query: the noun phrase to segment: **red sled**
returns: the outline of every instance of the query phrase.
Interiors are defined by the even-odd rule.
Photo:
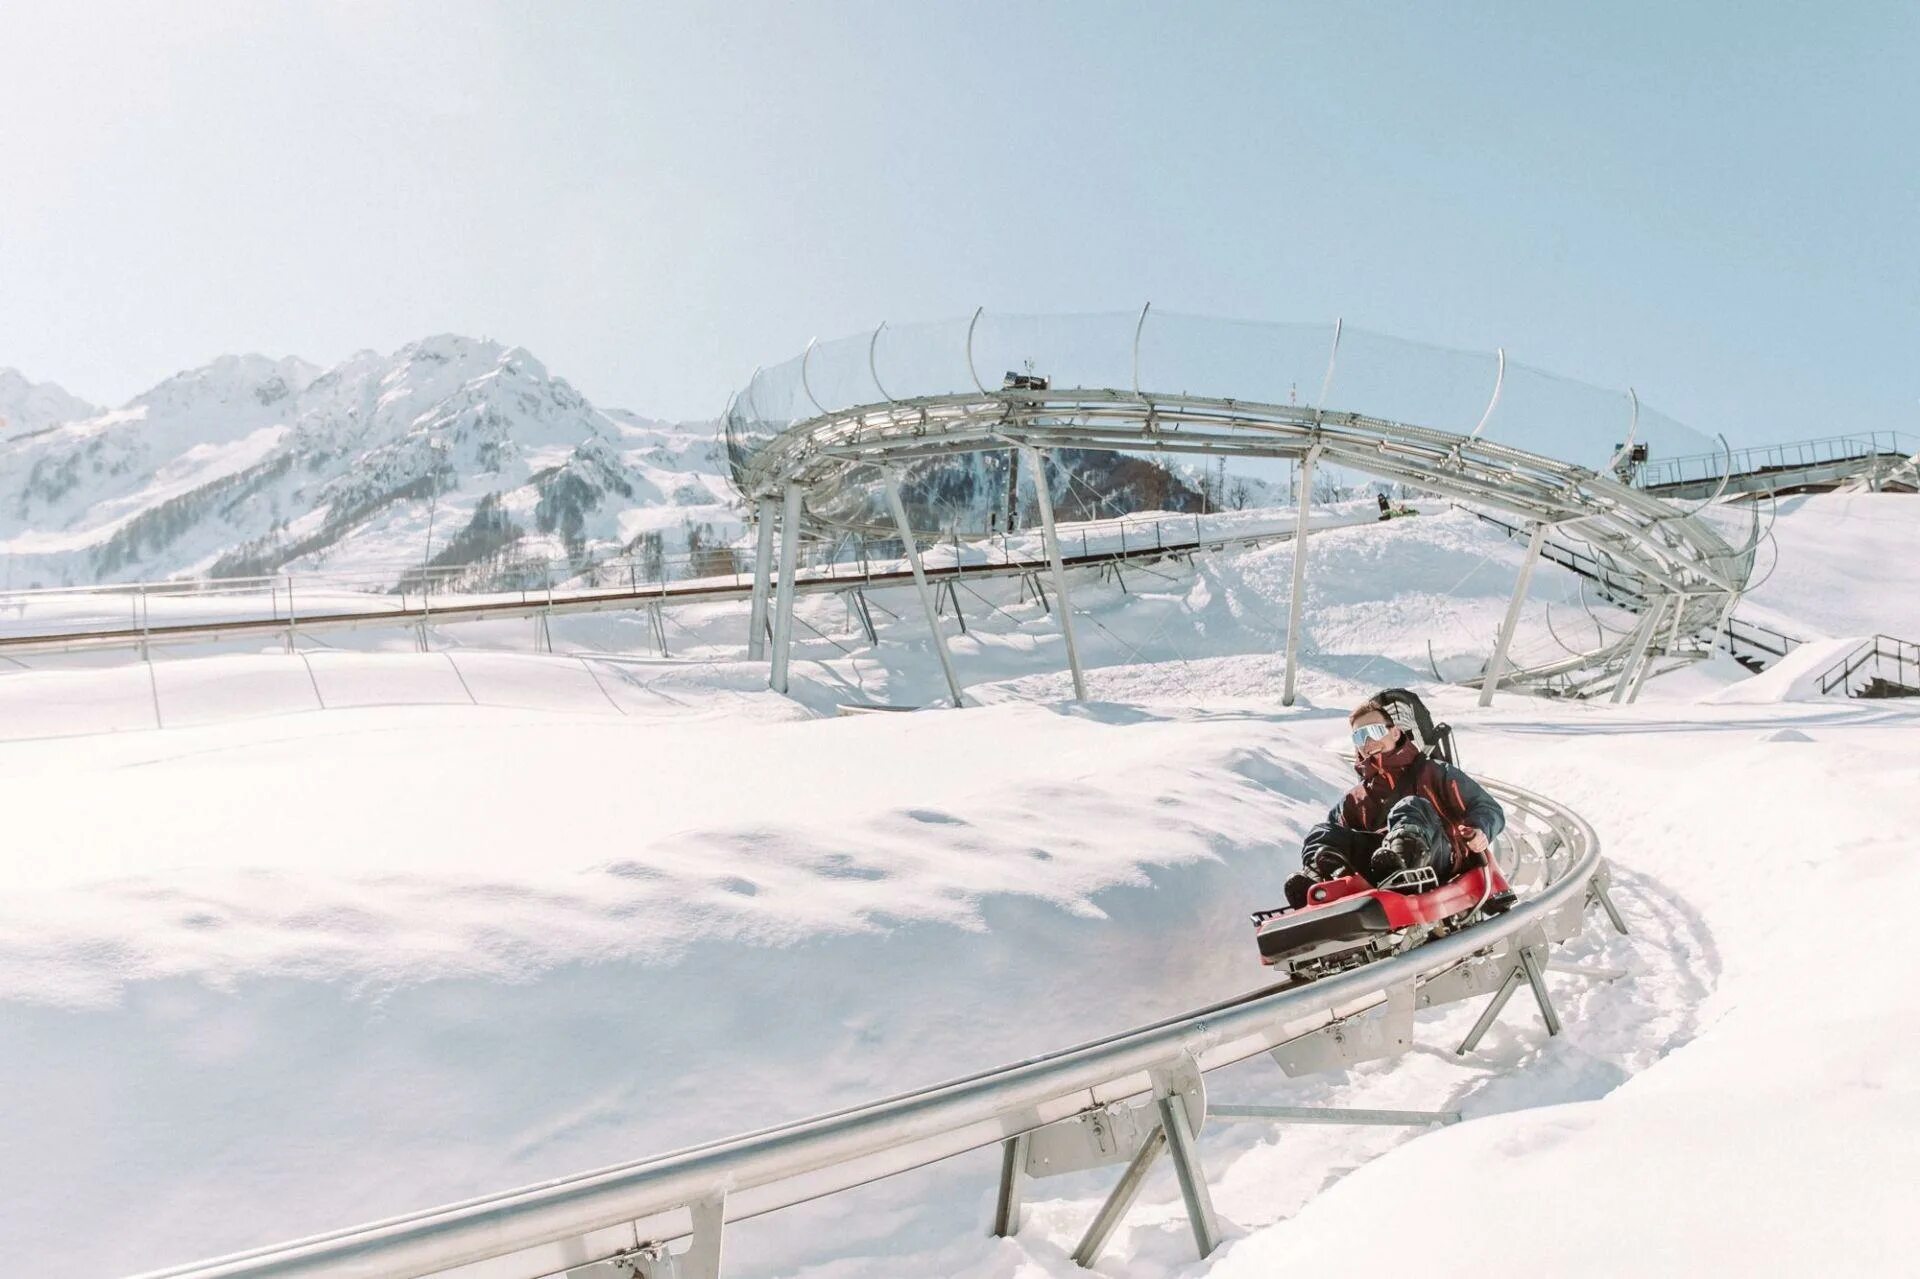
[[[1310,979],[1397,953],[1510,908],[1516,897],[1498,869],[1477,857],[1469,868],[1448,883],[1418,891],[1376,887],[1360,875],[1349,875],[1312,885],[1306,906],[1257,912],[1253,916],[1261,962],[1268,966],[1286,966],[1295,977]]]

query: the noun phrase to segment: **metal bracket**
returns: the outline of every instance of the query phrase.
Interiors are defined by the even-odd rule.
[[[565,1272],[565,1279],[678,1279],[673,1257],[664,1243],[650,1242],[603,1260],[572,1268]]]
[[[1419,983],[1416,992],[1416,1007],[1421,1009],[1439,1006],[1496,992],[1505,982],[1514,963],[1503,947],[1482,955],[1477,955],[1441,971]]]
[[[1160,1123],[1154,1101],[1108,1104],[1047,1125],[1028,1134],[1023,1167],[1027,1176],[1040,1178],[1128,1162]],[[1206,1110],[1204,1079],[1190,1058],[1183,1058],[1163,1072],[1169,1094],[1179,1098],[1192,1129],[1197,1132],[1204,1122]]]
[[[1395,1056],[1408,1050],[1413,1043],[1413,1020],[1416,1001],[1415,982],[1406,982],[1385,992],[1385,1001],[1350,1016],[1337,1018],[1327,1025],[1272,1048],[1271,1055],[1289,1077],[1345,1068],[1358,1063]]]

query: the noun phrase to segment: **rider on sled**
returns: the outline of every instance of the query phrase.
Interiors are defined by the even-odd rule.
[[[1498,802],[1458,767],[1428,755],[1407,725],[1396,721],[1395,713],[1415,699],[1392,689],[1361,704],[1349,716],[1360,781],[1330,812],[1328,820],[1310,829],[1302,846],[1302,872],[1289,877],[1284,890],[1295,910],[1305,906],[1313,883],[1358,873],[1376,887],[1421,891],[1443,883],[1466,868],[1468,857],[1485,852],[1504,827],[1505,815]]]

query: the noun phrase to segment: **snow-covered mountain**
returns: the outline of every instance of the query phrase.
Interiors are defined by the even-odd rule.
[[[14,586],[290,571],[350,574],[388,588],[418,577],[423,565],[460,570],[463,586],[512,585],[623,552],[637,554],[644,569],[690,550],[707,554],[737,535],[739,521],[710,426],[668,424],[597,408],[523,348],[444,334],[383,354],[366,350],[325,371],[302,360],[240,354],[176,375],[118,409],[102,411],[60,391],[0,370],[0,412],[10,424],[0,463],[0,541]]]
[[[61,423],[93,415],[101,410],[71,394],[54,383],[33,383],[15,369],[0,367],[0,442],[8,442]]]

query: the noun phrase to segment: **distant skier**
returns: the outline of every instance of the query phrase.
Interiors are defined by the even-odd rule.
[[[1485,852],[1504,827],[1504,812],[1498,802],[1458,767],[1426,755],[1413,735],[1395,722],[1390,706],[1377,696],[1356,708],[1349,717],[1360,782],[1331,810],[1327,821],[1311,828],[1302,846],[1303,871],[1290,877],[1286,885],[1287,900],[1296,908],[1304,906],[1312,883],[1357,872],[1379,887],[1399,873],[1429,868],[1441,884],[1464,868],[1468,856]]]
[[[1387,495],[1383,492],[1376,495],[1377,499],[1379,512],[1378,519],[1382,521],[1390,520],[1394,513],[1391,503]]]

